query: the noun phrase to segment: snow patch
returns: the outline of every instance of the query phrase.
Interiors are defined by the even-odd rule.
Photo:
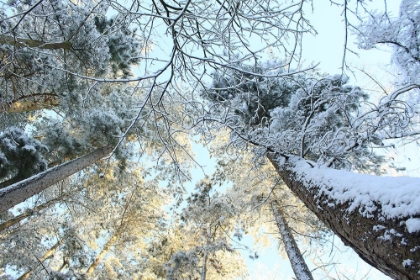
[[[418,250],[419,248],[420,250],[420,246],[415,246],[414,248],[410,249],[410,252],[414,252]]]
[[[392,242],[393,238],[392,240],[392,235],[390,234],[390,230],[389,232],[388,230],[384,232],[383,236],[378,237],[379,239],[383,241],[387,241]]]
[[[348,203],[347,212],[359,211],[362,216],[370,218],[376,211],[380,211],[379,215],[379,219],[383,218],[390,219],[414,216],[420,214],[420,178],[379,176],[361,174],[340,170],[334,170],[330,168],[311,168],[304,160],[296,159],[291,159],[295,166],[293,169],[299,180],[308,184],[309,188],[315,186],[319,187],[319,195],[325,195],[331,199],[328,203],[338,205]],[[420,231],[420,219],[407,219],[409,230],[416,231]]]
[[[377,225],[373,226],[373,231],[377,232],[378,231],[385,229],[386,227],[382,225]]]
[[[414,262],[414,261],[410,259],[407,259],[403,261],[402,264],[404,267],[408,267],[412,265]]]
[[[411,218],[407,220],[406,221],[406,227],[408,232],[411,233],[417,232],[420,231],[420,219],[418,218]]]

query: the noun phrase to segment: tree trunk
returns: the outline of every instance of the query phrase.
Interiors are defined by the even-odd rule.
[[[25,176],[16,176],[6,181],[0,183],[0,189],[1,189],[5,188],[22,180],[26,178],[21,178]]]
[[[302,280],[313,280],[312,275],[300,251],[291,231],[285,218],[284,213],[282,209],[279,205],[277,201],[273,201],[272,204],[273,213],[280,233],[289,259],[293,270],[297,279]]]
[[[53,204],[58,203],[56,202],[60,200],[58,199],[54,199],[36,207],[9,220],[0,224],[0,232],[18,223],[24,219],[33,215],[33,214],[38,212],[48,207]]]
[[[23,201],[44,190],[50,186],[60,181],[81,170],[106,156],[112,151],[112,147],[102,147],[91,153],[82,157],[73,160],[54,167],[8,187],[0,190],[0,212],[5,211]]]
[[[51,256],[57,247],[60,245],[61,241],[59,240],[56,244],[49,249],[39,260],[41,263]],[[32,269],[30,270],[18,278],[18,280],[24,280],[28,278],[32,274],[35,269]]]
[[[86,273],[88,275],[92,274],[96,268],[102,260],[111,247],[115,242],[118,238],[122,229],[124,226],[124,224],[121,224],[117,230],[113,235],[108,241],[105,246],[95,260],[90,266],[87,270]]]
[[[420,192],[420,182],[412,178],[402,177],[384,177],[360,174],[336,170],[312,168],[302,160],[291,158],[284,160],[281,156],[269,154],[268,157],[285,183],[304,203],[322,221],[348,246],[352,247],[360,257],[372,266],[395,279],[420,279],[420,213],[418,199]],[[408,203],[396,203],[404,190],[406,195],[401,198]],[[380,183],[384,191],[377,187]],[[391,190],[393,195],[388,195]],[[406,209],[411,209],[409,214]]]
[[[55,96],[50,96],[46,95],[48,96],[42,98],[38,98],[37,100],[14,101],[5,104],[3,103],[0,104],[0,113],[6,112],[9,113],[20,113],[45,109],[56,107],[59,105],[59,99]]]
[[[73,47],[71,43],[67,41],[52,43],[48,43],[38,40],[28,39],[24,38],[20,38],[12,36],[5,35],[1,34],[3,35],[0,35],[0,43],[5,44],[6,44],[17,47],[23,47],[27,46],[32,48],[47,49],[55,50],[60,49],[69,50]]]
[[[26,212],[19,215],[11,219],[0,224],[0,232],[18,223],[24,219],[31,216],[36,213],[55,204],[60,201],[62,201],[65,196],[67,196],[68,195],[64,195],[48,201],[40,205],[39,205],[32,209],[26,211]],[[80,191],[81,189],[81,188],[77,190],[75,191]]]
[[[206,280],[207,270],[207,264],[208,256],[207,247],[206,250],[204,254],[202,267],[201,276],[201,280]]]

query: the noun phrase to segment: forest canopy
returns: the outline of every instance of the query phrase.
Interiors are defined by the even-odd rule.
[[[420,271],[420,179],[399,176],[385,177],[405,169],[391,158],[402,149],[417,148],[419,137],[420,4],[414,0],[401,0],[398,11],[385,1],[381,5],[359,0],[327,1],[342,26],[338,34],[332,34],[328,40],[339,42],[336,73],[325,73],[317,54],[307,40],[322,32],[310,15],[324,12],[312,1],[231,0],[191,1],[160,0],[142,1],[12,0],[0,3],[0,277],[12,279],[253,279],[247,268],[248,259],[256,260],[263,248],[271,247],[288,259],[296,279],[333,279],[345,276],[334,262],[320,257],[323,251],[335,251],[335,237],[354,250],[363,261],[394,279],[418,279]],[[370,53],[379,49],[388,60],[386,69],[389,73],[384,80],[370,68],[363,69],[350,63],[362,52]]]

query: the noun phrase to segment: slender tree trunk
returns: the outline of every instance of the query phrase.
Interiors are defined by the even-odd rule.
[[[113,235],[108,241],[93,263],[90,266],[87,270],[86,273],[88,275],[92,274],[96,268],[100,263],[106,254],[107,253],[108,253],[111,247],[119,237],[121,231],[124,225],[122,223],[117,230]]]
[[[302,280],[314,280],[311,273],[301,253],[290,229],[286,220],[283,210],[279,205],[277,201],[272,201],[272,207],[273,213],[280,233],[289,259],[293,270],[297,279]]]
[[[5,211],[23,201],[44,190],[50,186],[60,181],[81,170],[106,156],[112,151],[112,147],[102,147],[91,153],[82,157],[75,159],[54,167],[8,187],[0,190],[0,212]]]
[[[59,240],[56,244],[51,247],[39,260],[41,262],[45,261],[48,258],[52,255],[56,248],[60,245],[61,241]],[[18,280],[26,280],[32,274],[35,269],[35,268],[30,270],[18,278]]]
[[[27,101],[29,100],[23,101],[12,101],[11,103],[3,104],[5,103],[0,104],[0,113],[4,112],[11,113],[20,113],[45,109],[59,106],[59,101],[57,97],[55,96],[46,96],[48,97],[38,98],[38,100]]]
[[[24,219],[29,217],[31,216],[35,213],[40,211],[56,203],[60,199],[54,199],[36,207],[33,209],[19,215],[1,224],[0,225],[0,231],[2,231],[18,223]]]
[[[134,196],[135,190],[134,188],[133,190],[130,197],[126,203],[124,210],[122,215],[120,224],[115,232],[112,236],[108,241],[100,253],[95,260],[90,266],[87,270],[86,273],[87,275],[92,274],[104,257],[109,251],[111,247],[119,237],[123,230],[126,225],[125,218],[126,213],[129,206]]]
[[[68,50],[72,48],[72,44],[71,43],[67,41],[54,43],[47,43],[42,41],[30,39],[14,37],[15,36],[1,35],[0,36],[0,43],[5,44],[6,44],[17,47],[24,47],[26,46],[34,48],[45,49],[50,49],[54,50],[59,49],[63,49]]]
[[[32,211],[28,211],[11,219],[7,221],[0,224],[0,231],[2,231],[18,223],[24,219],[32,215],[33,214]]]
[[[206,279],[207,269],[207,264],[208,256],[207,247],[206,250],[204,254],[203,261],[201,276],[201,280],[205,280]]]
[[[351,199],[341,200],[334,198],[333,192],[339,189],[341,182],[337,181],[350,172],[346,172],[328,169],[328,173],[319,168],[315,174],[309,165],[295,159],[282,160],[281,156],[269,154],[268,157],[285,183],[300,199],[322,221],[348,246],[352,247],[359,256],[372,266],[393,278],[402,280],[409,279],[420,279],[420,231],[409,232],[406,225],[407,219],[413,219],[420,222],[420,214],[417,209],[412,213],[404,213],[399,216],[390,218],[383,214],[382,209],[391,205],[382,205],[380,198],[374,195],[369,206],[362,203],[350,212],[349,207],[358,197],[352,191],[351,186],[347,189],[341,189],[339,197],[352,197]],[[376,180],[383,182],[383,177],[351,174],[353,176],[366,176],[363,182],[367,182],[363,188],[369,190],[369,184],[377,185]],[[388,177],[387,182],[394,181],[396,190],[401,187],[401,178]],[[368,216],[364,214],[368,208],[373,209]],[[315,179],[322,178],[322,183]]]

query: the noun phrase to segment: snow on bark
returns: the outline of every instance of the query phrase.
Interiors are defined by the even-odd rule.
[[[420,230],[420,219],[418,218],[411,218],[407,220],[406,219],[406,223],[407,231],[410,233],[419,232]]]
[[[361,258],[384,273],[396,279],[418,279],[420,275],[420,233],[417,229],[420,216],[420,179],[405,177],[382,177],[355,173],[325,168],[313,168],[300,158],[290,158],[285,162],[281,162],[276,159],[281,156],[268,155],[269,158],[284,181],[293,192],[332,230],[340,237],[345,244],[353,248]],[[409,266],[403,264],[403,260],[412,260]]]
[[[406,177],[401,177],[377,176],[365,174],[358,174],[340,170],[336,170],[329,168],[309,168],[304,160],[297,161],[293,170],[296,174],[300,174],[298,179],[308,184],[315,184],[319,189],[319,195],[326,195],[334,201],[330,201],[330,206],[334,207],[338,204],[348,203],[347,212],[357,211],[364,217],[371,218],[378,211],[381,219],[406,218],[420,213],[420,181],[418,178]]]

